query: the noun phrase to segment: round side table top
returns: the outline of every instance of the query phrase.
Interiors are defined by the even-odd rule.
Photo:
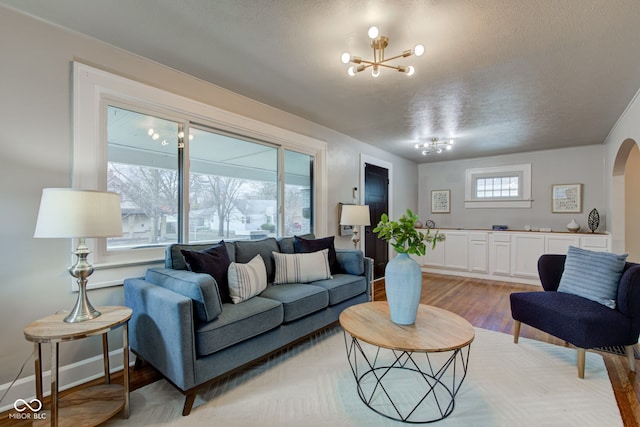
[[[439,352],[456,350],[468,345],[474,340],[475,334],[473,326],[465,319],[446,310],[431,306],[420,304],[415,324],[411,325],[400,325],[393,323],[390,319],[387,301],[379,301],[360,304],[349,307],[342,312],[339,319],[341,326],[352,336],[367,343],[380,347],[394,350],[414,352]]]
[[[24,335],[27,340],[33,342],[42,342],[69,341],[79,339],[90,336],[101,334],[121,325],[129,320],[132,314],[132,310],[128,307],[120,306],[103,306],[95,308],[102,314],[96,318],[82,322],[68,323],[63,320],[68,313],[59,313],[48,316],[33,322],[24,329]]]

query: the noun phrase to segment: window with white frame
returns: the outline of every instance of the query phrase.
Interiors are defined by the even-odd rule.
[[[123,237],[91,240],[96,265],[116,267],[163,259],[165,245],[175,242],[200,242],[282,236],[312,232],[322,235],[326,232],[326,215],[316,207],[326,203],[325,167],[326,143],[237,115],[81,64],[74,65],[74,187],[111,190],[120,193],[123,219]]]
[[[531,164],[526,164],[494,167],[466,169],[465,180],[465,208],[471,208],[510,207],[521,208],[531,207]]]

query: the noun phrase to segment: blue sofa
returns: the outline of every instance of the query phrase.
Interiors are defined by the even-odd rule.
[[[268,239],[224,242],[230,261],[245,263],[259,253],[264,261],[269,283],[266,290],[254,297],[236,304],[222,301],[217,283],[211,275],[189,271],[181,250],[203,251],[213,244],[188,245],[174,244],[166,248],[165,267],[149,269],[144,277],[125,279],[124,284],[125,304],[134,310],[129,324],[130,347],[137,357],[136,364],[141,360],[149,363],[186,396],[182,415],[190,414],[199,388],[237,370],[338,321],[340,313],[349,306],[369,301],[372,261],[359,250],[335,250],[338,273],[327,279],[305,284],[272,284],[275,271],[273,252],[294,253],[294,238]]]

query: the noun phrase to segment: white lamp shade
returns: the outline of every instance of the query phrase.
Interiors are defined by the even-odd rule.
[[[341,225],[368,226],[370,225],[370,214],[368,205],[343,205],[342,210],[340,222]]]
[[[43,190],[34,237],[39,238],[59,238],[110,237],[122,235],[122,225],[120,195],[116,193],[87,190],[80,190],[68,188],[47,188]]]

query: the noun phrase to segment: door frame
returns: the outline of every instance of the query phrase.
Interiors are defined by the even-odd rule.
[[[360,153],[360,168],[359,187],[360,189],[358,199],[358,204],[364,204],[365,196],[365,164],[371,164],[388,170],[388,214],[390,218],[393,218],[393,164],[387,161],[375,157]],[[366,233],[361,233],[361,247],[364,248],[365,244]],[[375,227],[375,224],[370,224],[374,227]]]

